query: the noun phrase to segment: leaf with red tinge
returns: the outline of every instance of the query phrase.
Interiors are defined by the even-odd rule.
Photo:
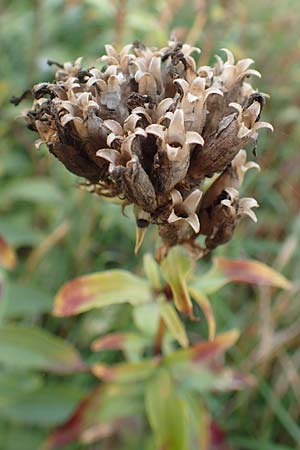
[[[205,341],[194,345],[190,350],[192,359],[196,361],[208,359],[218,354],[223,353],[228,349],[233,346],[238,339],[240,335],[239,330],[235,329],[226,332],[218,335],[211,341]]]
[[[265,264],[255,260],[239,259],[241,260],[233,260],[221,257],[215,257],[213,261],[213,266],[208,272],[201,276],[198,276],[196,281],[191,284],[191,288],[195,289],[204,294],[212,293],[218,290],[226,284],[232,282],[246,283],[256,285],[276,287],[286,289],[291,289],[292,285],[284,276]]]
[[[66,283],[60,290],[56,296],[54,306],[54,315],[59,316],[68,316],[77,314],[95,308],[101,308],[112,304],[129,303],[134,305],[146,303],[151,300],[152,295],[149,283],[141,278],[123,270],[111,270],[80,277]]]
[[[16,264],[16,255],[14,251],[8,244],[0,234],[0,266],[10,270],[14,268]]]
[[[221,354],[222,354],[236,342],[240,334],[238,329],[234,329],[227,332],[218,335],[211,341],[202,341],[193,345],[193,346],[187,349],[179,350],[165,357],[165,361],[168,363],[174,363],[187,361],[200,362],[205,362],[210,360]]]
[[[170,286],[176,307],[181,312],[189,314],[190,317],[193,318],[193,308],[188,289],[187,282],[188,277],[192,269],[192,261],[190,256],[186,250],[178,246],[171,249],[165,259],[161,263],[161,272],[165,280]]]
[[[233,260],[217,257],[214,262],[217,271],[223,273],[228,280],[234,282],[241,282],[258,285],[279,287],[285,289],[291,289],[291,283],[282,275],[265,264],[254,260]]]
[[[115,332],[117,333],[111,333],[101,337],[93,341],[91,345],[91,349],[94,351],[109,350],[120,350],[125,348],[126,342],[130,337],[131,335],[128,333],[119,333]]]

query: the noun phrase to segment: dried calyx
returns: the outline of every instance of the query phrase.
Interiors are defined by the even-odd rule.
[[[201,51],[197,48],[171,41],[166,48],[151,49],[138,42],[126,46],[119,53],[110,45],[106,46],[106,55],[100,58],[99,68],[83,69],[80,58],[73,63],[59,64],[54,83],[39,83],[31,89],[34,100],[32,108],[24,114],[30,128],[38,133],[37,148],[42,142],[73,173],[86,179],[100,195],[121,197],[126,205],[133,204],[137,222],[137,250],[149,224],[157,224],[165,249],[178,243],[196,247],[195,240],[199,233],[206,236],[204,251],[208,251],[230,239],[241,217],[247,215],[256,221],[252,208],[259,206],[253,198],[239,198],[238,190],[248,169],[259,166],[253,162],[247,162],[246,145],[257,141],[259,128],[273,128],[269,123],[259,121],[266,96],[255,91],[247,80],[251,76],[260,76],[259,72],[249,68],[254,62],[248,58],[235,62],[231,51],[224,49],[226,61],[218,57],[215,66],[198,66],[192,55]]]

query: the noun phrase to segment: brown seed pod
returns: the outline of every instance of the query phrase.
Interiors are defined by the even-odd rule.
[[[35,146],[46,144],[53,155],[60,160],[69,171],[84,178],[92,191],[107,197],[119,196],[127,204],[133,204],[137,222],[137,250],[140,245],[148,225],[156,224],[166,249],[179,243],[187,245],[198,254],[203,253],[195,240],[200,233],[206,236],[206,248],[210,250],[230,240],[241,217],[247,215],[256,220],[252,208],[258,206],[254,199],[239,199],[238,191],[247,170],[258,165],[247,161],[245,147],[251,141],[256,144],[260,127],[273,128],[260,119],[266,96],[255,91],[246,78],[261,75],[250,67],[254,61],[248,58],[235,62],[232,53],[225,49],[226,61],[218,57],[214,66],[199,66],[192,55],[201,51],[184,43],[170,41],[165,48],[151,49],[138,42],[126,46],[118,53],[111,44],[106,46],[106,53],[97,67],[83,68],[81,59],[63,64],[52,62],[58,68],[53,83],[42,82],[34,86],[31,92],[34,98],[32,108],[24,113],[28,127],[40,136]],[[11,99],[16,104],[29,94],[27,90],[22,97]]]

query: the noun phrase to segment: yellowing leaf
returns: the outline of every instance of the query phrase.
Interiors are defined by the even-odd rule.
[[[239,330],[235,329],[226,332],[218,335],[211,341],[201,341],[195,344],[187,349],[179,350],[165,357],[165,361],[169,364],[177,364],[186,361],[192,361],[196,363],[205,363],[211,360],[217,356],[224,353],[229,348],[236,342],[240,335]]]
[[[282,275],[265,264],[254,260],[232,260],[225,258],[219,257],[214,260],[215,269],[226,277],[228,281],[237,282],[241,282],[259,285],[272,286],[287,289],[291,289],[291,283]]]
[[[218,335],[211,341],[207,341],[201,342],[195,345],[191,349],[191,353],[192,359],[196,361],[199,360],[203,360],[210,357],[220,353],[224,352],[229,348],[239,339],[240,333],[238,329],[234,329],[227,332]]]
[[[191,265],[191,259],[187,251],[178,246],[172,248],[165,259],[161,263],[161,273],[166,281],[170,286],[176,307],[181,312],[189,314],[190,317],[193,317],[193,312],[192,303],[189,294],[187,284],[187,279],[192,268]]]
[[[68,342],[62,339],[36,327],[31,327],[16,325],[5,325],[0,328],[0,364],[10,367],[45,370],[62,374],[85,370],[86,367],[76,349]]]
[[[16,255],[14,251],[7,243],[1,235],[0,236],[0,266],[10,270],[14,268],[16,264]]]
[[[198,291],[194,289],[190,288],[189,291],[193,299],[198,303],[201,308],[206,319],[208,324],[209,334],[209,340],[213,340],[215,336],[216,329],[216,325],[214,316],[212,308],[209,300],[205,295]]]
[[[128,272],[121,270],[112,270],[79,277],[66,283],[60,290],[56,296],[54,306],[54,315],[59,316],[68,316],[73,315],[95,308],[101,308],[105,306],[127,302],[135,305],[145,303],[151,300],[151,290],[148,282]]]
[[[188,347],[188,339],[184,325],[175,309],[171,303],[161,300],[159,303],[161,315],[166,326],[172,335],[180,344],[184,348]]]
[[[203,275],[197,277],[197,279],[192,282],[190,286],[203,294],[203,295],[212,293],[218,290],[226,284],[230,282],[234,282],[247,283],[257,285],[271,286],[286,289],[291,289],[291,283],[282,275],[265,264],[254,260],[233,260],[221,257],[215,257],[213,261],[213,265],[211,269]]]

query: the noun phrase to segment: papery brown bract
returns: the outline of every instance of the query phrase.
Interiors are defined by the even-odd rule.
[[[104,67],[83,69],[81,57],[73,63],[59,64],[54,83],[39,83],[31,89],[34,99],[32,108],[25,115],[29,128],[37,132],[40,137],[36,144],[46,143],[51,152],[72,172],[95,185],[94,192],[112,197],[116,195],[138,208],[137,224],[141,215],[147,214],[147,223],[158,225],[164,248],[161,254],[166,254],[171,246],[187,243],[192,251],[194,241],[199,234],[206,235],[206,252],[230,240],[241,217],[247,215],[256,218],[251,208],[258,205],[253,199],[239,199],[238,190],[247,169],[257,164],[246,162],[246,152],[242,149],[251,142],[256,144],[259,128],[273,128],[269,123],[259,121],[265,101],[263,95],[255,91],[246,79],[251,76],[260,76],[259,72],[249,68],[254,61],[248,58],[235,62],[232,53],[223,48],[227,58],[225,62],[218,56],[215,66],[198,66],[192,54],[201,50],[187,45],[170,40],[167,47],[160,49],[149,48],[138,42],[124,47],[119,53],[110,45],[105,46],[107,54],[101,57]],[[179,201],[174,203],[174,191],[184,206],[194,192],[199,192],[197,205],[192,209],[179,208]],[[217,181],[205,193],[205,180],[218,175]],[[137,233],[137,252],[146,229]]]

